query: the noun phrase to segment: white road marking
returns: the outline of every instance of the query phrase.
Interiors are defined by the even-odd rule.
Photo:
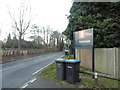
[[[32,75],[35,75],[36,74],[45,68],[55,62],[53,61],[54,62],[50,63],[42,68],[33,73]]]
[[[26,83],[19,88],[24,88],[28,86],[29,84],[34,82],[37,78],[34,78],[30,80]],[[37,74],[37,73],[45,68],[55,62],[56,61],[54,61],[50,63],[37,71],[32,74],[33,75]],[[63,54],[63,56],[64,56],[64,55]],[[62,56],[61,55],[61,57],[62,57]]]
[[[16,67],[26,65],[24,64],[21,64],[11,67],[4,69],[0,70],[1,71],[3,71],[11,69]]]
[[[29,84],[34,82],[36,79],[35,77],[33,78],[24,84],[25,85],[20,86],[20,88],[26,88]]]
[[[36,79],[37,78],[34,78],[29,82],[33,83]]]
[[[20,88],[24,88],[28,86],[28,84],[26,84],[22,87]]]
[[[36,74],[48,66],[55,62],[54,60],[53,62],[47,65],[33,73],[32,75],[35,75]],[[61,57],[62,58],[64,55],[61,56]],[[59,59],[59,58],[58,57],[58,59]]]

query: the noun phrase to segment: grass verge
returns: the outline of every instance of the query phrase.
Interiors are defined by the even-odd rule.
[[[73,87],[75,86],[68,83],[65,81],[60,81],[56,79],[56,63],[54,61],[54,63],[50,65],[42,71],[39,75],[40,76],[49,80],[54,81],[57,83],[59,83],[63,85],[70,85],[68,86]]]
[[[70,84],[65,81],[62,81],[56,80],[56,63],[54,63],[52,64],[46,68],[39,74],[40,76],[49,80],[51,80],[64,85],[68,85],[73,88],[118,88],[118,83],[120,83],[116,80],[109,79],[100,77],[99,76],[97,80],[93,80],[92,77],[92,75],[91,75],[80,73],[80,76],[79,74],[81,81],[76,84]],[[91,71],[91,69],[82,67],[80,67],[80,70],[84,70]],[[67,56],[66,58],[68,58]]]

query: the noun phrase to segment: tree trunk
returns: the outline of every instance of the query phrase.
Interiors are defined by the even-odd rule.
[[[55,47],[55,37],[54,39],[54,49]]]
[[[47,46],[48,44],[48,33],[47,35]]]
[[[22,35],[20,31],[19,41],[18,45],[18,49],[20,52],[21,47],[22,39],[21,41]]]
[[[57,49],[59,49],[59,41],[57,37]]]

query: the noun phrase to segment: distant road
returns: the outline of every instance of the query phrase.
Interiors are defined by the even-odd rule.
[[[2,64],[2,70],[0,70],[1,73],[2,71],[2,88],[18,88],[22,85],[24,84],[31,79],[34,75],[35,74],[41,69],[54,61],[58,58],[62,56],[63,54],[63,52],[58,52],[56,53],[52,53],[44,55],[38,56],[31,58],[19,60],[15,61]]]

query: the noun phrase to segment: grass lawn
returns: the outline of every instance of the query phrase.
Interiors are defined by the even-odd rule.
[[[69,85],[70,87],[77,88],[118,88],[118,82],[119,81],[110,79],[100,77],[99,76],[97,80],[93,80],[92,77],[92,75],[91,75],[80,73],[80,76],[79,74],[81,81],[76,84],[70,84],[65,81],[62,81],[56,80],[56,63],[54,63],[52,64],[43,70],[39,75],[44,78],[51,80],[64,85]],[[90,69],[82,67],[80,67],[80,70],[85,70],[92,71]]]

